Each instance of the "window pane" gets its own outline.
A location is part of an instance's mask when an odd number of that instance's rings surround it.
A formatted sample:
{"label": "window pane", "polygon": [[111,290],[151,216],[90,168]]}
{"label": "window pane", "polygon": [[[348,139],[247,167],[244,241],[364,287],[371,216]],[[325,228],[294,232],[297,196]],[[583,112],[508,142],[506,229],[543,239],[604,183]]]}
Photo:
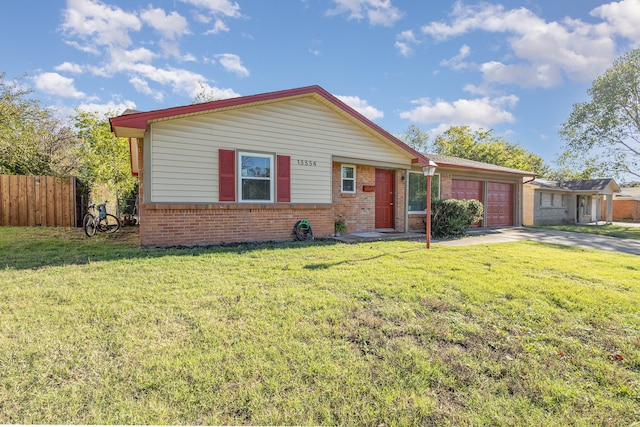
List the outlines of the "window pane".
{"label": "window pane", "polygon": [[350,167],[342,167],[342,178],[353,178],[354,176],[354,168]]}
{"label": "window pane", "polygon": [[269,178],[271,169],[271,158],[264,157],[242,156],[242,163],[241,172],[243,177],[258,177]]}
{"label": "window pane", "polygon": [[270,190],[270,180],[264,180],[242,179],[242,200],[258,200],[265,201],[271,199]]}
{"label": "window pane", "polygon": [[344,179],[343,182],[342,187],[342,191],[345,192],[355,192],[354,181],[353,179]]}
{"label": "window pane", "polygon": [[[435,175],[432,177],[431,184],[431,201],[435,201],[439,200],[439,187],[440,175]],[[423,179],[425,180],[425,187],[426,185],[426,180],[423,175]]]}
{"label": "window pane", "polygon": [[426,181],[425,177],[421,174],[413,173],[409,173],[409,192],[408,211],[424,211],[426,208]]}

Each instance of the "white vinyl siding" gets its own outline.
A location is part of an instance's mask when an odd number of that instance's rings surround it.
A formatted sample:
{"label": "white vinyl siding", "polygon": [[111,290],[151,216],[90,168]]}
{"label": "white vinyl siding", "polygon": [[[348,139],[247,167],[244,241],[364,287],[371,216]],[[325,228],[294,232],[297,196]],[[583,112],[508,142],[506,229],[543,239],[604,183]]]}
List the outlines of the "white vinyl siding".
{"label": "white vinyl siding", "polygon": [[341,115],[316,99],[304,98],[283,101],[231,110],[156,122],[151,125],[151,197],[153,202],[203,202],[210,203],[218,201],[218,149],[234,149],[238,152],[256,152],[280,154],[291,156],[291,203],[331,203],[332,156],[340,156],[367,161],[393,162],[410,166],[410,155],[377,135]]}

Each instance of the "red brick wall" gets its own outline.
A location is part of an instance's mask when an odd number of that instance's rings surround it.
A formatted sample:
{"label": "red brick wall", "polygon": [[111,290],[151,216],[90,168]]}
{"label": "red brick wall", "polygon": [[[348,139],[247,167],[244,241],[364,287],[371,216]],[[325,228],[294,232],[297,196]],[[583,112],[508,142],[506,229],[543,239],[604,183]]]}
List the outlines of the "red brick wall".
{"label": "red brick wall", "polygon": [[364,232],[373,231],[375,226],[375,192],[363,192],[363,186],[375,186],[375,167],[356,165],[356,194],[350,194],[341,193],[341,163],[333,163],[332,178],[332,187],[334,215],[343,215],[347,226],[347,233]]}
{"label": "red brick wall", "polygon": [[[347,227],[347,233],[370,232],[375,230],[375,191],[364,192],[364,186],[375,186],[375,166],[368,166],[356,165],[356,194],[347,194],[341,193],[341,163],[333,163],[332,180],[332,188],[334,212],[336,216],[342,214],[345,219]],[[402,170],[395,170],[395,199],[394,204],[395,208],[394,217],[396,231],[404,232],[405,228],[406,202],[406,172]],[[401,179],[405,175],[405,182]]]}
{"label": "red brick wall", "polygon": [[640,201],[632,200],[617,200],[613,199],[613,221],[640,221]]}
{"label": "red brick wall", "polygon": [[334,233],[334,220],[331,205],[286,205],[190,204],[147,204],[141,206],[140,239],[141,246],[207,245],[229,242],[243,242],[281,240],[291,240],[295,237],[292,233],[294,224],[301,219],[308,219],[315,237],[328,237]]}

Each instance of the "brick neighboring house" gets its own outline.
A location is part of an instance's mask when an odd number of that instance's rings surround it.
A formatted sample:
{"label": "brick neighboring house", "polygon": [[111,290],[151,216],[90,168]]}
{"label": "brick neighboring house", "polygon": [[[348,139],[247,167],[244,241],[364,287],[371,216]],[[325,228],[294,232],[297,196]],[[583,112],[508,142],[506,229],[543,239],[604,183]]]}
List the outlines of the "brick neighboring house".
{"label": "brick neighboring house", "polygon": [[613,195],[621,191],[614,179],[608,179],[574,180],[560,182],[545,180],[538,180],[528,183],[524,186],[525,204],[525,218],[524,225],[554,225],[580,223],[587,223],[600,221],[613,222]]}
{"label": "brick neighboring house", "polygon": [[627,221],[640,222],[640,187],[627,187],[620,189],[620,193],[615,195],[613,199],[613,221]]}
{"label": "brick neighboring house", "polygon": [[426,158],[318,86],[300,88],[146,112],[129,111],[110,120],[112,130],[117,137],[130,137],[132,172],[140,178],[140,246],[190,245],[291,239],[293,226],[301,219],[308,219],[315,236],[324,237],[334,234],[334,222],[338,215],[344,215],[349,233],[389,229],[403,232],[408,230],[406,177],[412,169],[428,162]]}
{"label": "brick neighboring house", "polygon": [[[534,173],[456,157],[430,154],[424,156],[437,163],[436,174],[432,181],[432,193],[435,199],[474,199],[483,203],[484,209],[483,219],[474,226],[484,228],[521,226],[523,222],[523,183],[534,179],[538,175]],[[425,231],[425,200],[421,195],[414,198],[416,192],[412,191],[416,181],[424,181],[418,168],[414,167],[409,176],[409,229],[413,231]]]}

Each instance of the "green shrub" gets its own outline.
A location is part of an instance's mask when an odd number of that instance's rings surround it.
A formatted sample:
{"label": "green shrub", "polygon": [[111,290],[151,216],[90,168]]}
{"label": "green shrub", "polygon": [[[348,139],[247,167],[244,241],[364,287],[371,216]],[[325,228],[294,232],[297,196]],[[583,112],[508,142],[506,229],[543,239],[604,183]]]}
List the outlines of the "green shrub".
{"label": "green shrub", "polygon": [[483,209],[483,204],[476,200],[468,200],[446,199],[432,202],[431,209],[431,232],[433,237],[452,237],[464,235],[472,225],[482,219]]}

